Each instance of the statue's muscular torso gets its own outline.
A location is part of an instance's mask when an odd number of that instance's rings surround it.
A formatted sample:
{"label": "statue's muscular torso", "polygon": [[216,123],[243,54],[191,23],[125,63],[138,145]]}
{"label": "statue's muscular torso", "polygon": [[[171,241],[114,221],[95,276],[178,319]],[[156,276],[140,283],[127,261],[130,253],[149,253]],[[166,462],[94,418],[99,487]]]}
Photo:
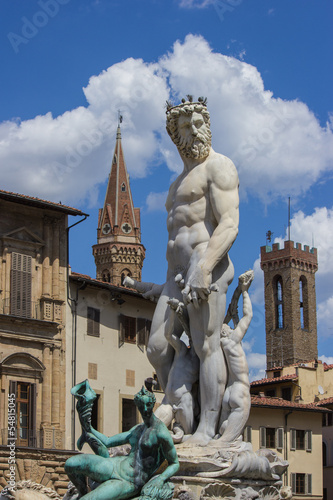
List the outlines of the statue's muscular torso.
{"label": "statue's muscular torso", "polygon": [[[166,203],[166,208],[168,213],[167,224],[169,235],[167,250],[167,259],[171,273],[181,267],[187,271],[190,262],[194,257],[197,262],[205,250],[213,232],[218,223],[214,215],[210,199],[210,186],[211,182],[217,182],[223,191],[223,179],[229,179],[230,160],[212,150],[210,154],[204,161],[188,171],[184,170],[170,187]],[[218,163],[219,179],[215,179],[214,171]],[[224,169],[228,170],[224,177],[223,173]],[[228,189],[229,185],[224,187]]]}

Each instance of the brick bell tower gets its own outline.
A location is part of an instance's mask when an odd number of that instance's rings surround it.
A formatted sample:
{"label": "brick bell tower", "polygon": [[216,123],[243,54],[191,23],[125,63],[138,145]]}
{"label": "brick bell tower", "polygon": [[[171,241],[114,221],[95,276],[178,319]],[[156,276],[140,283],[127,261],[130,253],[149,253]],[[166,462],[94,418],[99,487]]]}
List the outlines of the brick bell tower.
{"label": "brick bell tower", "polygon": [[140,219],[140,208],[134,208],[129,179],[123,154],[120,125],[121,121],[120,117],[117,130],[116,142],[108,184],[103,208],[99,210],[99,216],[97,232],[97,243],[93,247],[93,253],[95,260],[97,278],[115,285],[120,286],[125,276],[130,276],[141,282],[141,272],[145,255],[145,249],[141,242]]}
{"label": "brick bell tower", "polygon": [[309,249],[309,245],[303,248],[299,242],[294,248],[294,241],[284,241],[284,248],[280,249],[278,243],[268,246],[261,247],[261,268],[264,272],[265,300],[266,346],[267,369],[279,366],[284,366],[301,362],[307,362],[317,358],[318,353],[317,348],[316,292],[315,287],[315,273],[318,268],[316,248]]}

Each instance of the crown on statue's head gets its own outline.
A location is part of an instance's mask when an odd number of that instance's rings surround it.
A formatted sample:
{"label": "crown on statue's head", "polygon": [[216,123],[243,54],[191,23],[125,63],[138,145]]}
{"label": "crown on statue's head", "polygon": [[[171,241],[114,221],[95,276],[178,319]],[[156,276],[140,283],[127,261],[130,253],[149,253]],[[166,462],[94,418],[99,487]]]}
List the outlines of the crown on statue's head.
{"label": "crown on statue's head", "polygon": [[185,98],[182,99],[180,104],[176,105],[174,105],[171,101],[167,100],[166,103],[166,113],[169,114],[172,110],[177,109],[183,108],[190,105],[196,105],[200,106],[200,105],[206,108],[207,108],[207,97],[200,96],[197,102],[193,102],[193,96],[191,95],[187,95],[185,100]]}

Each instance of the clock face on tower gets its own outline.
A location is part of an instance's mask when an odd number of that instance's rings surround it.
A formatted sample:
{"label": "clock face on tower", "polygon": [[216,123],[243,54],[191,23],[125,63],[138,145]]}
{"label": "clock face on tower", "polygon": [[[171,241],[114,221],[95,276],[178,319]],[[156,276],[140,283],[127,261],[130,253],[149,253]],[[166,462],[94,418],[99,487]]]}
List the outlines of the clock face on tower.
{"label": "clock face on tower", "polygon": [[121,227],[122,231],[127,234],[131,232],[132,230],[132,228],[130,224],[126,222],[127,223],[124,223]]}
{"label": "clock face on tower", "polygon": [[108,223],[106,223],[102,228],[102,233],[105,234],[105,235],[110,233],[111,229],[111,225]]}

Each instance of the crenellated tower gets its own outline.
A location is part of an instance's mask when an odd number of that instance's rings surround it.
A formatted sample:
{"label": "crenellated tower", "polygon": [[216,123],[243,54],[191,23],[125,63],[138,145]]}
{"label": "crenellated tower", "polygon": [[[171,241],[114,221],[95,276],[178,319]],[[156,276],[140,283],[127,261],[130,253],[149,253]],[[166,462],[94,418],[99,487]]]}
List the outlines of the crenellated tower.
{"label": "crenellated tower", "polygon": [[264,272],[265,300],[266,346],[267,369],[279,366],[284,366],[299,362],[303,363],[316,359],[318,355],[317,344],[316,298],[315,281],[315,273],[318,269],[317,254],[317,249],[305,245],[303,250],[301,244],[288,240],[284,242],[284,248],[280,248],[278,243],[268,246],[261,247],[261,267]]}
{"label": "crenellated tower", "polygon": [[128,175],[125,163],[121,139],[120,122],[117,129],[116,142],[103,209],[99,209],[99,216],[97,232],[97,243],[93,247],[93,253],[95,260],[97,278],[115,285],[120,286],[125,276],[130,276],[137,280],[141,281],[141,272],[145,255],[145,249],[141,242],[140,217],[140,208],[134,208]]}

